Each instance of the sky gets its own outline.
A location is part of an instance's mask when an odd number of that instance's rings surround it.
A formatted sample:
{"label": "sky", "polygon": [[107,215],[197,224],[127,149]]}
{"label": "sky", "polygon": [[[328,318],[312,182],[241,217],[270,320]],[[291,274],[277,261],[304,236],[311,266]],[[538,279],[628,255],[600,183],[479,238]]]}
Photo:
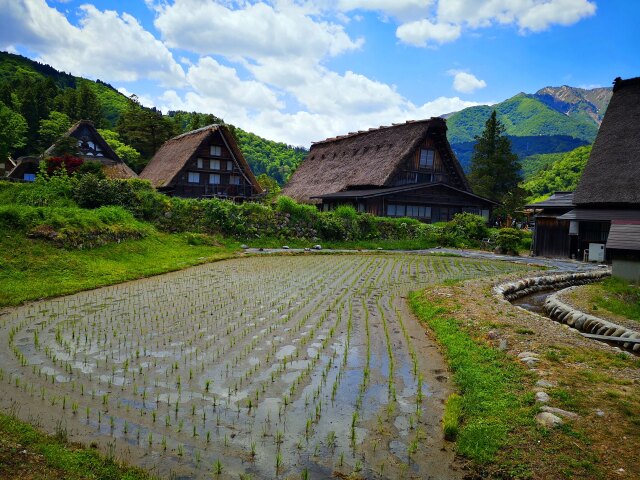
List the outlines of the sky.
{"label": "sky", "polygon": [[611,85],[612,79],[640,76],[640,0],[127,0],[0,0],[0,50],[18,53],[75,75],[105,81],[127,95],[136,94],[143,104],[164,110],[184,110],[215,114],[230,123],[267,138],[302,147],[328,137],[377,126],[440,115],[474,105],[500,102],[520,92],[533,93],[543,87],[567,85],[585,88]]}

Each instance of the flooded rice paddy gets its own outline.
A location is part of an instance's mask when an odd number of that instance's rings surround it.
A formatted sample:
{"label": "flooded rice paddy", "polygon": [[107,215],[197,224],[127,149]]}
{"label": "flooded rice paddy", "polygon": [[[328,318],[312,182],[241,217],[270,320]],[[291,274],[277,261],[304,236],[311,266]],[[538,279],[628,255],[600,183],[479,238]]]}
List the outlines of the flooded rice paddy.
{"label": "flooded rice paddy", "polygon": [[448,467],[454,455],[443,448],[440,420],[449,385],[446,369],[434,344],[407,310],[405,294],[434,282],[489,275],[526,268],[520,265],[452,257],[384,254],[327,256],[255,257],[210,264],[170,274],[35,303],[6,311],[0,318],[0,401],[3,407],[52,432],[66,429],[71,439],[97,445],[102,451],[143,467],[162,477],[197,478],[327,478],[337,471],[347,475],[355,471],[367,478],[458,478],[462,476]]}

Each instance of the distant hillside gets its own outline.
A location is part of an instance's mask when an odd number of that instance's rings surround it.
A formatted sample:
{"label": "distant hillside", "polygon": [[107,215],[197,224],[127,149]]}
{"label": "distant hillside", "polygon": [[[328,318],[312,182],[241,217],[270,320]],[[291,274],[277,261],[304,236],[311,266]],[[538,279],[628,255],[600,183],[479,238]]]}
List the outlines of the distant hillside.
{"label": "distant hillside", "polygon": [[[82,89],[90,91],[97,106],[97,115],[90,119],[97,123],[100,127],[118,131],[122,140],[137,147],[142,155],[142,166],[153,154],[158,142],[153,142],[154,148],[144,149],[140,145],[150,144],[147,137],[157,135],[157,131],[162,131],[160,143],[171,136],[215,122],[224,121],[213,115],[194,112],[174,112],[164,115],[154,109],[148,109],[134,103],[127,97],[108,84],[99,80],[93,81],[61,72],[48,65],[41,64],[22,56],[0,51],[0,106],[4,104],[23,118],[27,125],[24,145],[9,151],[15,155],[38,154],[50,145],[39,134],[40,122],[49,118],[50,113],[59,111],[67,115],[69,121],[77,121],[83,110],[79,105],[86,96],[79,93]],[[282,143],[265,139],[239,128],[234,127],[241,150],[256,174],[267,173],[282,184],[308,153],[305,149],[291,147]],[[129,116],[128,122],[119,122],[125,115]],[[139,121],[134,127],[128,128],[134,121]],[[146,115],[136,115],[136,112],[146,112]]]}
{"label": "distant hillside", "polygon": [[546,87],[531,95],[523,93],[492,106],[480,106],[472,107],[447,115],[448,138],[463,167],[468,170],[476,135],[480,135],[491,112],[495,109],[501,122],[505,125],[507,134],[511,138],[513,149],[525,164],[524,160],[527,156],[570,151],[582,145],[592,144],[612,93],[611,88],[597,88],[590,90],[564,86],[562,87]]}
{"label": "distant hillside", "polygon": [[544,166],[533,176],[528,180],[521,185],[528,194],[528,202],[532,203],[544,199],[554,192],[559,191],[574,191],[578,183],[589,157],[591,150],[591,145],[580,147],[570,152],[562,154],[560,158],[553,162]]}

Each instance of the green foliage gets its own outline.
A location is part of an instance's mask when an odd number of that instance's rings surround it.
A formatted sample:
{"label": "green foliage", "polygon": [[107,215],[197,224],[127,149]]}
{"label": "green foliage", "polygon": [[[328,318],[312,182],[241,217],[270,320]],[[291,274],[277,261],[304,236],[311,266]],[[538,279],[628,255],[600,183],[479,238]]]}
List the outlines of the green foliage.
{"label": "green foliage", "polygon": [[144,159],[150,159],[160,147],[160,146],[177,133],[175,125],[168,117],[164,117],[161,112],[155,109],[148,109],[141,106],[134,94],[133,94],[128,103],[127,109],[121,113],[116,126],[116,130],[125,144],[129,145],[141,154]]}
{"label": "green foliage", "polygon": [[22,147],[26,145],[27,140],[26,136],[28,129],[27,123],[24,117],[18,113],[12,110],[0,101],[0,159],[6,159]]}
{"label": "green foliage", "polygon": [[591,146],[584,146],[576,149],[566,154],[559,160],[538,172],[535,177],[522,184],[522,188],[529,194],[528,202],[534,201],[537,198],[543,197],[557,191],[572,191],[576,188],[585,166],[588,160],[591,150]]}
{"label": "green foliage", "polygon": [[481,136],[477,137],[477,143],[474,148],[474,152],[471,163],[471,172],[468,177],[470,183],[475,193],[502,203],[506,196],[516,189],[521,179],[519,174],[520,166],[516,155],[511,152],[510,143],[504,134],[505,128],[497,118],[495,109],[486,123]]}
{"label": "green foliage", "polygon": [[38,132],[42,149],[44,150],[54,143],[59,138],[71,127],[71,119],[64,113],[56,111],[51,111],[46,119],[40,120],[40,127]]}
{"label": "green foliage", "polygon": [[270,177],[266,173],[262,173],[256,177],[258,183],[263,189],[266,193],[264,198],[265,202],[270,202],[274,200],[279,194],[281,190],[280,186],[276,180]]}
{"label": "green foliage", "polygon": [[139,174],[144,166],[144,165],[141,161],[141,156],[139,152],[132,147],[122,142],[118,133],[114,131],[105,129],[99,129],[98,132],[121,159],[135,171]]}
{"label": "green foliage", "polygon": [[495,241],[497,246],[504,252],[510,252],[517,253],[519,250],[520,244],[523,237],[523,232],[520,230],[512,228],[503,228],[498,230],[495,236]]}
{"label": "green foliage", "polygon": [[465,213],[456,214],[451,221],[445,224],[444,231],[447,233],[465,240],[474,240],[479,241],[488,237],[488,233],[489,231],[484,217],[465,212]]}
{"label": "green foliage", "polygon": [[525,181],[532,179],[538,172],[544,170],[554,163],[562,159],[567,152],[558,152],[560,153],[536,154],[525,157],[521,161],[523,177]]}
{"label": "green foliage", "polygon": [[270,177],[274,179],[281,185],[285,183],[298,166],[304,159],[308,153],[307,149],[294,147],[278,142],[270,141],[251,133],[235,127],[233,130],[242,152],[253,170],[254,174],[259,175],[265,173]]}

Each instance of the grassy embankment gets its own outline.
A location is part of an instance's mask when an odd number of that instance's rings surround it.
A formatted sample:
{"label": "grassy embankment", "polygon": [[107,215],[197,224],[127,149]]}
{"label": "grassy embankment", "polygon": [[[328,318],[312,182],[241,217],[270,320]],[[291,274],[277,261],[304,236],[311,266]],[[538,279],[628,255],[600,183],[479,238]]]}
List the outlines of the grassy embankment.
{"label": "grassy embankment", "polygon": [[584,290],[588,293],[584,301],[591,304],[591,312],[597,315],[599,310],[604,310],[616,315],[640,322],[640,284],[636,284],[617,278],[610,278],[599,283],[590,285]]}
{"label": "grassy embankment", "polygon": [[[455,438],[457,452],[470,460],[469,470],[483,478],[552,478],[557,479],[638,478],[640,468],[635,460],[640,441],[640,360],[574,334],[559,324],[501,304],[491,295],[492,280],[483,280],[459,285],[436,286],[410,296],[411,305],[418,318],[432,331],[450,366],[458,392],[447,402],[443,427],[448,438]],[[546,390],[550,397],[549,405],[576,413],[579,417],[565,420],[562,426],[550,430],[537,425],[534,418],[543,405],[535,401],[535,390]],[[540,363],[530,371],[517,360],[517,353],[531,351],[540,355]],[[535,387],[538,379],[548,380],[551,386],[545,388]],[[501,351],[498,347],[500,340],[507,341],[507,351]]]}
{"label": "grassy embankment", "polygon": [[84,448],[78,445],[70,445],[66,440],[64,432],[60,432],[57,436],[44,435],[35,428],[4,413],[0,413],[0,478],[48,479],[61,478],[72,480],[97,479],[106,480],[148,480],[152,478],[149,474],[139,469],[123,466],[112,459],[100,456],[95,450]]}

